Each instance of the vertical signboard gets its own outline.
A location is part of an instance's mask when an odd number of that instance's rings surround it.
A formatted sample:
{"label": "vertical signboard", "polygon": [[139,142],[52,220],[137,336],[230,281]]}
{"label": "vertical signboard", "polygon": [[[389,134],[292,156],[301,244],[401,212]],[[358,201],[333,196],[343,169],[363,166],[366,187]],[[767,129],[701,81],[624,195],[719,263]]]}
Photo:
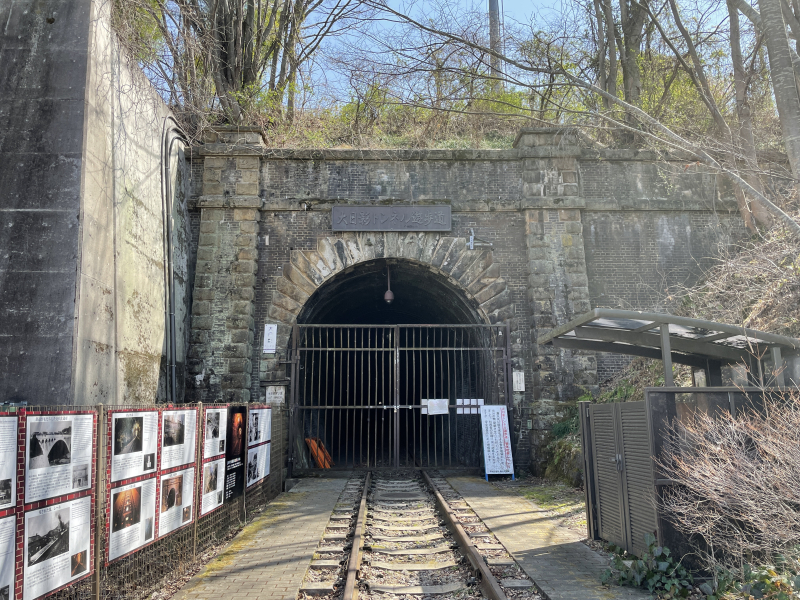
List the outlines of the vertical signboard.
{"label": "vertical signboard", "polygon": [[243,494],[245,486],[244,475],[244,463],[247,446],[245,437],[247,408],[243,406],[229,406],[228,410],[227,423],[227,440],[224,497],[225,502],[239,497]]}
{"label": "vertical signboard", "polygon": [[79,499],[24,512],[23,587],[23,600],[32,600],[81,578],[90,573],[91,528],[92,514],[90,495]]}
{"label": "vertical signboard", "polygon": [[167,474],[161,474],[158,487],[159,501],[159,508],[158,537],[162,537],[192,522],[193,518],[194,484],[195,470],[193,466],[186,469],[172,472]]}
{"label": "vertical signboard", "polygon": [[108,527],[108,560],[110,561],[129,554],[153,541],[155,536],[156,498],[156,477],[151,478],[112,489],[109,494],[111,506],[111,514]]}
{"label": "vertical signboard", "polygon": [[204,515],[223,505],[224,499],[225,473],[225,457],[219,459],[210,461],[203,464],[201,496],[201,515]]}
{"label": "vertical signboard", "polygon": [[168,469],[192,463],[196,461],[195,448],[197,425],[197,408],[185,410],[162,410],[162,434],[161,469]]}
{"label": "vertical signboard", "polygon": [[486,477],[491,474],[513,474],[513,461],[511,447],[510,432],[508,422],[507,409],[505,405],[484,405],[481,409],[481,417],[483,440],[483,447]]}
{"label": "vertical signboard", "polygon": [[13,599],[15,570],[16,546],[15,540],[16,530],[16,515],[12,514],[8,516],[0,519],[0,600],[8,600]]}
{"label": "vertical signboard", "polygon": [[150,410],[141,411],[109,412],[109,418],[111,422],[111,443],[110,447],[111,465],[111,483],[148,474],[155,474],[157,466],[158,428],[158,411]]}
{"label": "vertical signboard", "polygon": [[94,422],[94,414],[56,414],[28,415],[26,419],[25,503],[30,503],[90,489],[92,477]]}
{"label": "vertical signboard", "polygon": [[270,463],[271,425],[272,410],[269,406],[254,405],[250,407],[248,421],[248,441],[246,486],[249,487],[263,481],[269,474]]}
{"label": "vertical signboard", "polygon": [[203,459],[224,455],[226,449],[227,429],[227,407],[210,407],[205,409],[203,437],[204,441],[203,448]]}
{"label": "vertical signboard", "polygon": [[[0,512],[12,508],[16,505],[17,462],[18,426],[18,416],[0,416]],[[0,594],[0,600],[2,599],[2,594]]]}

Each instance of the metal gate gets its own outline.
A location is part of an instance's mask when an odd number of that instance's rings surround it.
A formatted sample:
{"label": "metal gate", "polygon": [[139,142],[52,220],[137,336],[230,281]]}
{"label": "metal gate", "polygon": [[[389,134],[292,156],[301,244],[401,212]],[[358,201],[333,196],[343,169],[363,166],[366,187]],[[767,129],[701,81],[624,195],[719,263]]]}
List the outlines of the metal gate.
{"label": "metal gate", "polygon": [[607,540],[628,551],[638,555],[646,551],[645,534],[654,534],[658,528],[654,500],[654,476],[649,425],[644,401],[624,403],[602,404],[580,403],[582,438],[586,479],[585,488],[587,496],[587,522],[591,538]]}
{"label": "metal gate", "polygon": [[[330,455],[334,469],[422,467],[475,468],[481,465],[480,404],[510,404],[509,383],[509,327],[502,325],[295,325],[292,334],[291,425],[290,465],[296,469],[318,469],[308,450],[308,440],[321,444]],[[447,400],[444,414],[428,414],[428,400]]]}

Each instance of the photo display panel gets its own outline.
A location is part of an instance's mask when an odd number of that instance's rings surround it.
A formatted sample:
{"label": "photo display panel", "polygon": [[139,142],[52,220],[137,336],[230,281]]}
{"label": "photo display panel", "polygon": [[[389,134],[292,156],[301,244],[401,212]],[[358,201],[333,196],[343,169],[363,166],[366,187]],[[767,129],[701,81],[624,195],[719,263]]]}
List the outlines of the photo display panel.
{"label": "photo display panel", "polygon": [[243,406],[228,407],[228,446],[226,452],[225,491],[224,501],[226,502],[242,495],[245,488],[245,464],[247,447],[245,437],[247,409]]}
{"label": "photo display panel", "polygon": [[108,415],[111,422],[111,481],[114,482],[157,472],[158,424],[158,411],[134,411],[132,412],[112,412]]}
{"label": "photo display panel", "polygon": [[195,446],[197,427],[197,409],[188,410],[163,410],[162,415],[162,432],[161,469],[167,469],[195,462]]}
{"label": "photo display panel", "polygon": [[205,409],[204,438],[203,459],[211,458],[225,454],[226,449],[227,431],[227,407]]}
{"label": "photo display panel", "polygon": [[193,467],[168,474],[162,474],[159,479],[158,492],[158,506],[159,514],[158,537],[161,537],[193,521],[193,508],[195,468]]}
{"label": "photo display panel", "polygon": [[9,600],[14,597],[13,594],[15,587],[15,564],[16,546],[15,542],[16,524],[16,515],[11,515],[0,520],[0,600]]}
{"label": "photo display panel", "polygon": [[[12,509],[16,504],[16,485],[18,420],[18,416],[0,416],[0,510]],[[0,592],[0,600],[3,600],[3,596]]]}
{"label": "photo display panel", "polygon": [[108,559],[110,561],[134,551],[152,542],[155,538],[155,527],[157,479],[153,477],[136,483],[123,486],[110,490],[111,510],[109,528]]}
{"label": "photo display panel", "polygon": [[262,481],[269,475],[270,461],[270,443],[266,443],[248,450],[247,475],[247,488]]}
{"label": "photo display panel", "polygon": [[248,447],[252,447],[271,440],[271,408],[267,407],[261,408],[255,408],[251,407],[249,411],[248,420]]}
{"label": "photo display panel", "polygon": [[91,496],[83,498],[50,506],[25,513],[24,534],[23,600],[33,600],[49,592],[90,574],[91,508]]}
{"label": "photo display panel", "polygon": [[92,474],[94,419],[94,414],[48,414],[44,415],[26,415],[25,500],[28,503],[86,490],[91,486]]}
{"label": "photo display panel", "polygon": [[225,468],[225,457],[220,459],[208,462],[203,465],[202,482],[201,509],[201,515],[204,515],[222,505],[224,501]]}

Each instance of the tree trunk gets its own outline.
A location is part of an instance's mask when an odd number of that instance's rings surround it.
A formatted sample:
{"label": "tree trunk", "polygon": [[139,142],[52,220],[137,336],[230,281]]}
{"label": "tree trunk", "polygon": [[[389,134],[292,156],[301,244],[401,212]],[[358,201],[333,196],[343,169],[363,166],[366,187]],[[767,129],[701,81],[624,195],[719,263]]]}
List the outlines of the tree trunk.
{"label": "tree trunk", "polygon": [[[735,93],[735,102],[738,120],[738,139],[741,146],[746,168],[744,177],[751,186],[763,194],[761,182],[757,174],[758,164],[753,133],[752,120],[747,88],[747,77],[741,52],[740,29],[738,11],[734,5],[728,0],[727,4],[730,20],[730,33],[731,55],[734,73]],[[735,190],[740,212],[747,228],[754,232],[755,228],[753,220],[762,225],[768,227],[773,223],[773,219],[761,202],[755,199],[748,203],[746,196],[741,188],[736,185]]]}
{"label": "tree trunk", "polygon": [[759,0],[759,6],[767,46],[773,90],[779,115],[785,148],[796,186],[800,176],[800,103],[785,25],[781,11],[780,0]]}

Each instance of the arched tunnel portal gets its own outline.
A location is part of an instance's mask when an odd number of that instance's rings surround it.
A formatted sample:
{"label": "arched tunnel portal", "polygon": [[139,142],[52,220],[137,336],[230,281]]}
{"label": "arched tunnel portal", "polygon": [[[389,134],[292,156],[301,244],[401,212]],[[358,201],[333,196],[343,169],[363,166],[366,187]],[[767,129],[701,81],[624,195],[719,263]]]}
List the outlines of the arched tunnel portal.
{"label": "arched tunnel portal", "polygon": [[[399,258],[380,258],[359,263],[338,273],[322,284],[307,300],[297,318],[297,402],[297,468],[314,467],[326,461],[322,447],[329,453],[333,468],[452,467],[478,467],[481,461],[479,404],[505,404],[505,371],[508,333],[503,325],[491,325],[477,300],[457,282],[422,262]],[[384,301],[390,280],[394,299],[390,304]],[[314,460],[315,446],[321,454]]]}

